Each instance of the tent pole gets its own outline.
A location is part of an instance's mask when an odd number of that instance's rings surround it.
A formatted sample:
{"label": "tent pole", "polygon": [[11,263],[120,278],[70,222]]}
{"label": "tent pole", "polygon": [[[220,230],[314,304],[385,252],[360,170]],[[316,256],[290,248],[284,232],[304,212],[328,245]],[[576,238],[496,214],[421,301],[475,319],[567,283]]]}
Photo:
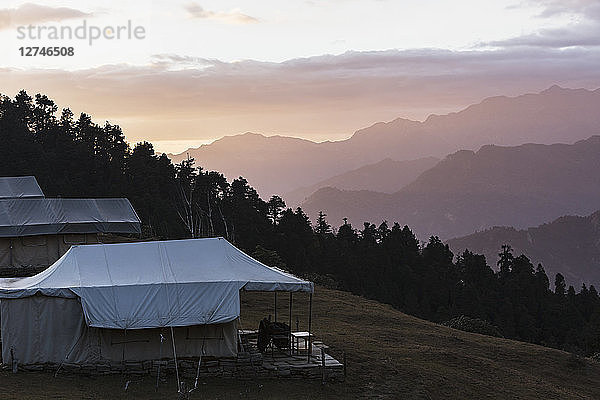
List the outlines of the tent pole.
{"label": "tent pole", "polygon": [[311,337],[312,319],[312,298],[313,296],[311,292],[309,295],[309,305],[308,326],[308,351],[307,362],[310,363],[311,349],[312,341]]}
{"label": "tent pole", "polygon": [[157,373],[156,387],[156,391],[158,391],[159,387],[160,377],[160,371],[162,356],[162,345],[164,340],[163,331],[161,327],[160,339],[159,350],[158,364]]}
{"label": "tent pole", "polygon": [[122,363],[124,363],[125,359],[125,349],[127,341],[126,333],[127,335],[127,329],[124,329],[124,337],[122,351]]}
{"label": "tent pole", "polygon": [[292,354],[292,338],[291,334],[292,318],[292,309],[293,299],[292,301],[293,292],[290,292],[289,295],[289,325],[288,325],[290,330],[289,332],[289,336],[288,341],[289,339],[288,345],[290,353],[291,356]]}
{"label": "tent pole", "polygon": [[197,372],[195,380],[194,388],[189,391],[189,393],[190,393],[198,388],[198,384],[200,371],[202,356],[204,353],[204,348],[206,337],[206,326],[204,332],[203,336],[202,345],[200,354],[197,368]]}
{"label": "tent pole", "polygon": [[181,390],[180,385],[179,375],[177,359],[175,342],[174,335],[173,326],[170,326],[172,340],[173,352],[174,357],[176,374],[177,384],[178,394]]}
{"label": "tent pole", "polygon": [[274,291],[274,322],[277,322],[277,291]]}

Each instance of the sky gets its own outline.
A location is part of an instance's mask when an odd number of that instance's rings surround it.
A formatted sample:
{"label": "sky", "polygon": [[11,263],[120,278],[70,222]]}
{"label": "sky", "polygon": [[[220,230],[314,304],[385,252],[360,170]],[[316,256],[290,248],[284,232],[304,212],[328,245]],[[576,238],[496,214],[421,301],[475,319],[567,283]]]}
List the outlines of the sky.
{"label": "sky", "polygon": [[[315,141],[340,140],[373,123],[404,117],[423,121],[430,113],[441,114],[456,111],[489,96],[538,92],[554,84],[569,87],[600,88],[600,0],[395,1],[391,0],[187,1],[0,1],[0,93],[13,96],[23,88],[31,94],[45,93],[60,106],[91,114],[95,122],[120,124],[130,142],[151,141],[159,151],[180,152],[221,137],[250,131],[270,135],[287,135]],[[38,46],[73,47],[74,56],[22,56],[20,48]]]}

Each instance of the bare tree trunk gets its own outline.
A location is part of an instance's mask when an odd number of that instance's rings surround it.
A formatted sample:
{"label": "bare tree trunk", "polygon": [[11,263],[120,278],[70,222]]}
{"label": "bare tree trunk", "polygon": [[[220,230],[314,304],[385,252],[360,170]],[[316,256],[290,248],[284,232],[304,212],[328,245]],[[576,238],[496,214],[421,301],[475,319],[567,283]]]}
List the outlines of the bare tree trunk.
{"label": "bare tree trunk", "polygon": [[210,187],[208,191],[207,189],[207,197],[208,215],[210,231],[210,236],[214,236],[214,227],[212,219],[212,211],[210,195]]}
{"label": "bare tree trunk", "polygon": [[228,240],[230,240],[229,235],[227,222],[223,214],[220,204],[219,203],[218,208],[224,227],[225,231],[225,238]]}
{"label": "bare tree trunk", "polygon": [[197,236],[197,225],[194,213],[193,197],[193,191],[191,188],[189,196],[187,194],[184,188],[179,184],[179,196],[181,200],[181,207],[175,207],[178,215],[184,224],[193,239]]}

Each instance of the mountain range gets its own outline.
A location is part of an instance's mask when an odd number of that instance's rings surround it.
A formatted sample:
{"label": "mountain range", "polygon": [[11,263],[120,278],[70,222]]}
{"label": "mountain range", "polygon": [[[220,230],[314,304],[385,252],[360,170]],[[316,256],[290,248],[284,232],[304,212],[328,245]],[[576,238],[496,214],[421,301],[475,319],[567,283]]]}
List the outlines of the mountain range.
{"label": "mountain range", "polygon": [[496,265],[499,250],[503,244],[508,244],[513,248],[515,255],[526,254],[535,264],[542,263],[553,285],[555,275],[558,271],[565,276],[567,283],[573,284],[578,290],[582,283],[593,284],[598,287],[600,283],[600,211],[584,217],[576,216],[565,216],[548,223],[536,227],[520,230],[509,227],[496,227],[459,238],[452,239],[446,242],[456,254],[466,249],[486,256],[489,265]]}
{"label": "mountain range", "polygon": [[398,161],[387,158],[379,162],[373,164],[369,164],[354,170],[349,171],[319,182],[307,187],[302,187],[284,194],[284,197],[290,206],[294,207],[300,204],[309,196],[321,188],[326,187],[333,187],[346,190],[368,190],[386,193],[393,193],[410,183],[422,173],[437,164],[440,160],[434,157],[425,157],[416,160]]}
{"label": "mountain range", "polygon": [[[222,171],[229,179],[244,175],[264,198],[274,194],[295,193],[299,188],[312,186],[320,182],[355,169],[390,158],[397,161],[410,160],[425,157],[441,157],[458,150],[474,150],[486,144],[513,146],[531,142],[546,144],[584,139],[600,132],[600,90],[568,89],[554,86],[537,94],[526,94],[515,97],[500,96],[488,98],[459,112],[443,115],[432,115],[422,122],[399,118],[388,123],[381,122],[356,132],[347,140],[317,143],[308,140],[281,136],[269,136],[253,133],[225,137],[214,142],[170,156],[174,162],[178,162],[190,155],[201,167]],[[358,189],[370,189],[367,187],[354,187]]]}
{"label": "mountain range", "polygon": [[465,235],[494,226],[512,226],[516,228],[524,228],[537,225],[568,214],[585,215],[600,209],[600,135],[571,144],[528,144],[512,147],[489,145],[481,147],[478,151],[462,150],[450,155],[430,169],[421,174],[416,180],[395,193],[390,194],[368,191],[349,191],[332,188],[323,188],[311,195],[301,206],[310,215],[314,216],[319,211],[325,211],[332,223],[337,224],[345,216],[356,226],[367,220],[377,224],[384,220],[408,224],[422,239],[435,234],[444,239]]}

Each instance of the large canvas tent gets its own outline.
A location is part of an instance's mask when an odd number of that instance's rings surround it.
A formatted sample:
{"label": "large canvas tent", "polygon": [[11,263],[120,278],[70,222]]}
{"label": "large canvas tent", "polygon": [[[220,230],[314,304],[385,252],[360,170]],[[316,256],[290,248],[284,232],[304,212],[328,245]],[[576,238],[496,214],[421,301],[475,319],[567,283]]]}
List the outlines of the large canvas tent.
{"label": "large canvas tent", "polygon": [[21,177],[0,177],[0,199],[30,198],[43,198],[44,195],[34,176],[23,176]]}
{"label": "large canvas tent", "polygon": [[98,243],[98,233],[140,233],[140,220],[129,201],[123,198],[109,199],[79,199],[22,197],[0,199],[0,270],[14,271],[18,272],[27,269],[39,270],[47,267],[63,255],[72,244]]}
{"label": "large canvas tent", "polygon": [[161,355],[161,329],[172,328],[178,355],[192,357],[201,355],[230,356],[237,354],[237,319],[240,314],[240,290],[263,291],[313,292],[313,284],[256,261],[222,238],[74,246],[50,268],[32,277],[16,279],[0,279],[0,311],[3,359],[17,358],[22,364],[43,363],[87,363],[99,361],[154,360]]}

